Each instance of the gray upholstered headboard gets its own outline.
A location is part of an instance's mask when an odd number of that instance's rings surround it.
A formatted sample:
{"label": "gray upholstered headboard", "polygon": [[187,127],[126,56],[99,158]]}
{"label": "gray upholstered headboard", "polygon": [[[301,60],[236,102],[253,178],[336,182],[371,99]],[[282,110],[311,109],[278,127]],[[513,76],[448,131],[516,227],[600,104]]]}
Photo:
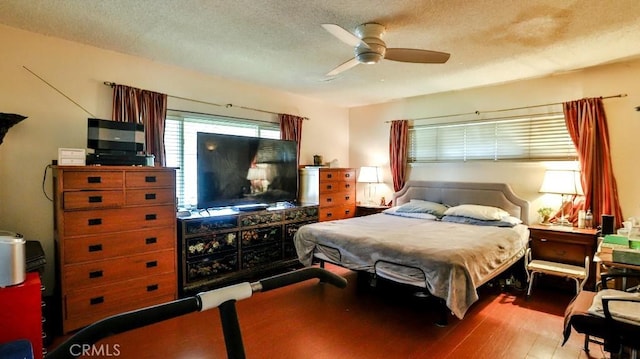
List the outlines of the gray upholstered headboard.
{"label": "gray upholstered headboard", "polygon": [[501,208],[508,212],[513,216],[519,218],[526,224],[528,223],[529,209],[529,202],[521,198],[514,193],[508,184],[502,183],[445,182],[430,181],[408,181],[402,189],[393,195],[393,204],[397,206],[408,202],[412,199],[420,199],[444,204],[452,206],[463,204],[475,204],[492,206]]}

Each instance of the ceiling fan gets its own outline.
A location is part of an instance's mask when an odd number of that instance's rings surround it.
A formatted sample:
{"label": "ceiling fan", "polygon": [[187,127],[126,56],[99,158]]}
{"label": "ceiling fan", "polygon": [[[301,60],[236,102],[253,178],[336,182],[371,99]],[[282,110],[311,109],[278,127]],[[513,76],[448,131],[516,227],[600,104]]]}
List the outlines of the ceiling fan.
{"label": "ceiling fan", "polygon": [[418,49],[398,48],[387,48],[385,42],[381,39],[385,32],[385,27],[377,23],[365,23],[356,27],[354,34],[335,24],[321,24],[322,27],[334,36],[345,43],[354,47],[355,57],[341,64],[326,74],[328,76],[334,76],[355,66],[361,63],[366,64],[374,64],[383,59],[395,61],[415,63],[445,63],[450,57],[449,53]]}

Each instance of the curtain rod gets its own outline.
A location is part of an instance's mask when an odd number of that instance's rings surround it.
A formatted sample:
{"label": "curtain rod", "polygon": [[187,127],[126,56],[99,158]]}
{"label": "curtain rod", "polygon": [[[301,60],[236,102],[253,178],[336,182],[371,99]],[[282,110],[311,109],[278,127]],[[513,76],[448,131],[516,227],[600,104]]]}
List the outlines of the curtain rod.
{"label": "curtain rod", "polygon": [[[254,111],[264,113],[270,114],[279,115],[280,113],[248,107],[242,106],[235,106],[231,103],[225,104],[219,104],[211,102],[199,100],[183,97],[172,95],[167,94],[167,96],[177,99],[193,102],[210,105],[221,107],[230,108],[234,107],[237,108]],[[118,85],[116,83],[108,81],[104,81],[104,85],[111,87]],[[309,117],[303,117],[304,120],[309,120]]]}
{"label": "curtain rod", "polygon": [[[416,121],[419,120],[426,120],[431,119],[452,117],[468,115],[478,115],[488,113],[500,112],[517,110],[541,107],[557,105],[563,104],[565,102],[558,102],[556,103],[552,103],[536,105],[527,106],[512,108],[495,110],[468,112],[470,113],[462,113],[446,115],[438,116],[425,117],[412,119],[407,119],[410,120]],[[625,94],[616,94],[618,95],[604,96],[606,97],[600,96],[601,99],[606,99],[626,97],[629,95]],[[385,121],[385,123],[389,123],[393,121]]]}
{"label": "curtain rod", "polygon": [[[215,116],[227,119],[234,120],[249,120],[245,118],[239,117],[226,115],[222,115],[211,113],[207,113],[201,112],[191,111],[176,109],[172,109],[168,108],[167,111],[177,112],[184,113],[192,114],[196,115]],[[248,119],[253,122],[257,122],[270,124],[275,125],[273,124],[277,125],[279,123],[263,120]]]}

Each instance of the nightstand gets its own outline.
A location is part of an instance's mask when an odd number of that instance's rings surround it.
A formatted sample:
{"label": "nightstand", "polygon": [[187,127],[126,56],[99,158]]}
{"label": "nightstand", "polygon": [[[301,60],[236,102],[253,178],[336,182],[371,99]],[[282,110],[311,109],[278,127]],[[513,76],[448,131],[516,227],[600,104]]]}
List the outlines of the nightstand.
{"label": "nightstand", "polygon": [[390,208],[389,206],[373,205],[357,205],[356,208],[356,217],[364,216],[379,213],[385,210],[386,209]]}
{"label": "nightstand", "polygon": [[532,258],[542,260],[553,262],[569,264],[584,267],[585,256],[589,256],[590,261],[589,276],[585,285],[586,289],[593,289],[595,284],[596,270],[595,264],[593,260],[597,246],[597,235],[598,231],[595,229],[580,229],[572,227],[535,225],[530,225],[530,246],[532,253]]}

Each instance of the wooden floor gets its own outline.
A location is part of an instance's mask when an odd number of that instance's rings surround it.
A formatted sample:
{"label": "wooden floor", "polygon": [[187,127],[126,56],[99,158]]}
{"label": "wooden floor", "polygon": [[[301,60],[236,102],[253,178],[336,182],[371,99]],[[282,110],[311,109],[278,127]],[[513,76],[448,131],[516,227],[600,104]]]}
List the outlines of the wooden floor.
{"label": "wooden floor", "polygon": [[[498,287],[482,288],[479,301],[474,304],[462,321],[450,315],[447,327],[435,326],[438,315],[431,305],[400,290],[367,289],[357,285],[357,274],[339,267],[326,267],[348,279],[349,283],[346,289],[340,289],[311,280],[268,292],[254,294],[251,298],[237,302],[237,308],[247,358],[297,358],[313,359],[328,358],[499,358],[598,358],[609,357],[599,345],[591,344],[590,357],[582,350],[583,336],[574,332],[566,345],[562,346],[563,311],[571,298],[571,293],[559,294],[542,288],[535,289],[530,300],[526,301],[522,292],[501,292]],[[218,310],[211,311],[196,313],[111,337],[99,343],[116,347],[120,358],[227,358]],[[61,342],[59,337],[54,344]]]}

